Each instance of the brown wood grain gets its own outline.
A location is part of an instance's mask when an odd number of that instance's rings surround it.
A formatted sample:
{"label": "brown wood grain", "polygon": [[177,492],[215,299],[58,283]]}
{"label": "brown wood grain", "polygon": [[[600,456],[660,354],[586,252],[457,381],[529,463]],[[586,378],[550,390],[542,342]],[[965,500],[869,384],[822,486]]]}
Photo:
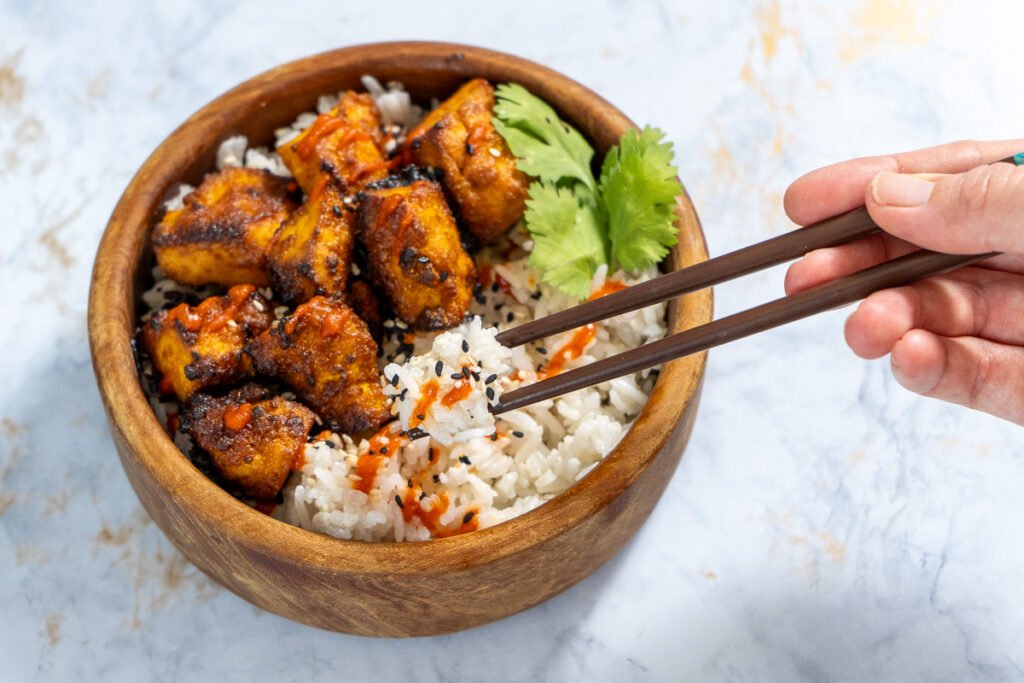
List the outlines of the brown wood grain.
{"label": "brown wood grain", "polygon": [[[177,547],[204,572],[250,602],[288,618],[326,629],[373,636],[412,636],[445,633],[473,627],[526,609],[577,583],[614,555],[648,517],[679,461],[693,426],[705,365],[704,353],[666,364],[645,408],[623,440],[589,475],[554,500],[509,522],[473,533],[421,543],[367,543],[338,540],[281,523],[242,504],[205,477],[177,450],[148,406],[133,361],[131,345],[138,300],[151,260],[149,233],[163,199],[181,182],[197,183],[212,166],[218,144],[230,135],[245,133],[253,144],[272,144],[273,130],[314,107],[318,95],[359,86],[361,74],[403,82],[416,100],[442,99],[468,78],[482,76],[494,82],[518,82],[546,100],[590,139],[602,155],[632,123],[617,109],[573,80],[529,61],[484,49],[442,43],[384,43],[347,48],[313,56],[274,69],[243,83],[204,107],[170,135],[144,163],[114,209],[96,255],[89,301],[89,334],[96,377],[123,468],[146,510]],[[708,258],[703,233],[688,195],[678,198],[680,241],[666,267],[673,269]],[[712,294],[707,290],[686,295],[670,306],[670,330],[681,331],[712,319]]]}

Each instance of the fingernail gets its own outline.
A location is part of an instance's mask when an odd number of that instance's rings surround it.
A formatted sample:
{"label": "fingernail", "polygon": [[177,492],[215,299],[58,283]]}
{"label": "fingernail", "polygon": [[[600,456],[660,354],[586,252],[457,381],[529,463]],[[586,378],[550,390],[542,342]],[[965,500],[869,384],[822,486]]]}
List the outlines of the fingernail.
{"label": "fingernail", "polygon": [[872,199],[879,205],[899,207],[910,207],[919,206],[927,203],[934,189],[934,183],[911,175],[888,172],[883,172],[874,177],[871,186]]}

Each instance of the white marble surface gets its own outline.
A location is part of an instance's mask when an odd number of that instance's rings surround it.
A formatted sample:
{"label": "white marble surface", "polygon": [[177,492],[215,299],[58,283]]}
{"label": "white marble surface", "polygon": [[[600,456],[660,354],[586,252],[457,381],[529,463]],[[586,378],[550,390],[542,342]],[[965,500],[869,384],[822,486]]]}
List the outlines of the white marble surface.
{"label": "white marble surface", "polygon": [[[800,172],[843,157],[929,145],[957,138],[1021,136],[1020,36],[1024,6],[1012,1],[699,2],[479,3],[468,12],[451,3],[172,2],[129,10],[128,3],[0,3],[0,319],[0,681],[290,678],[305,680],[814,680],[1003,680],[1024,678],[1024,448],[1019,427],[912,396],[895,385],[884,362],[860,362],[842,345],[840,311],[714,351],[698,422],[685,459],[649,522],[621,554],[587,581],[546,604],[499,623],[452,636],[401,641],[370,640],[317,631],[262,612],[210,582],[182,558],[143,513],[116,461],[93,381],[85,332],[87,285],[93,253],[108,214],[133,171],[165,135],[194,110],[236,82],[280,62],[336,46],[383,39],[420,38],[472,42],[524,55],[563,71],[617,103],[636,120],[661,125],[678,145],[681,169],[716,254],[787,229],[780,202],[785,185]],[[780,294],[780,269],[718,289],[718,312],[728,313]]]}

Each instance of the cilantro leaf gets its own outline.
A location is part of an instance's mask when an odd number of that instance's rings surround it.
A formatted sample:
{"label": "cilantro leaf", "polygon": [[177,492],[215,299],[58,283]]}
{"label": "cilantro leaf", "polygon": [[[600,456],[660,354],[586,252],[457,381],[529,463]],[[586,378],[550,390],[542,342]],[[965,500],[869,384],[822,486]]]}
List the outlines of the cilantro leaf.
{"label": "cilantro leaf", "polygon": [[590,164],[594,153],[593,149],[579,132],[561,120],[550,106],[518,84],[502,84],[497,87],[493,123],[513,154],[520,159],[516,165],[524,173],[544,181],[555,183],[566,181],[581,183],[596,196],[598,192]]}
{"label": "cilantro leaf", "polygon": [[665,134],[657,128],[645,127],[640,133],[635,130],[627,131],[606,156],[601,170],[601,193],[608,217],[608,235],[613,263],[626,270],[637,271],[661,261],[677,241],[676,217],[674,213],[676,198],[682,190],[673,161],[674,154],[671,142],[662,142]]}
{"label": "cilantro leaf", "polygon": [[581,202],[571,189],[559,188],[554,182],[536,181],[529,187],[529,198],[526,203],[525,221],[535,244],[528,263],[540,273],[545,281],[571,295],[583,299],[589,294],[592,277],[598,266],[607,262],[608,244],[600,205],[589,201]]}
{"label": "cilantro leaf", "polygon": [[635,272],[661,261],[677,241],[675,202],[682,189],[676,177],[671,143],[664,142],[664,133],[654,127],[628,131],[605,157],[598,183],[591,170],[594,150],[579,132],[560,119],[551,106],[518,84],[504,84],[497,87],[493,123],[517,161],[517,168],[536,179],[530,186],[524,219],[535,244],[529,260],[543,280],[578,298],[587,297],[594,272],[603,264]]}

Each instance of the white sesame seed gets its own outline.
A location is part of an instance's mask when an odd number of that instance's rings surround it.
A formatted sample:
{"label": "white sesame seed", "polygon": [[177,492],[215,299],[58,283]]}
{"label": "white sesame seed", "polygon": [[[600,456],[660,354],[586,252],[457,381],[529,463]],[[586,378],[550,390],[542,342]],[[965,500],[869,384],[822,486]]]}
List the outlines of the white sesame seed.
{"label": "white sesame seed", "polygon": [[488,151],[493,157],[497,158],[501,156],[501,154],[499,150],[495,148],[491,147]]}
{"label": "white sesame seed", "polygon": [[264,306],[260,301],[256,300],[253,301],[254,306],[257,310],[261,312],[265,311],[265,307]]}

